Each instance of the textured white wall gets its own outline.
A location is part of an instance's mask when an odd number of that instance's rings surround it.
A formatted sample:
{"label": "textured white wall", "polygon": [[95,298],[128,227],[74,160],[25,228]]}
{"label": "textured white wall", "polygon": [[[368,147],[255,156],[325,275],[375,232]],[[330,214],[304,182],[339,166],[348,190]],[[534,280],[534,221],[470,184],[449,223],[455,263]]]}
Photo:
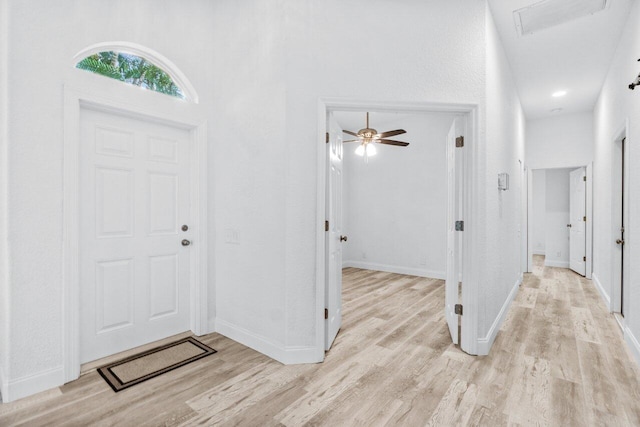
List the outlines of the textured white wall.
{"label": "textured white wall", "polygon": [[545,255],[546,234],[545,231],[546,207],[546,194],[545,170],[532,170],[532,177],[533,181],[532,188],[532,218],[530,218],[532,226],[532,248],[534,254]]}
{"label": "textured white wall", "polygon": [[594,138],[593,133],[593,112],[583,112],[585,113],[566,114],[548,118],[527,121],[526,134],[526,162],[528,167],[533,169],[556,168],[575,166],[585,166],[593,161]]}
{"label": "textured white wall", "polygon": [[446,224],[447,202],[446,169],[446,136],[455,116],[440,114],[417,114],[403,117],[401,121],[374,123],[377,130],[404,128],[409,132],[397,138],[411,142],[407,148],[395,147],[377,144],[378,153],[365,164],[363,158],[354,153],[357,144],[345,144],[344,183],[345,195],[343,215],[349,240],[344,246],[343,259],[345,265],[439,278],[444,278],[446,270]]}
{"label": "textured white wall", "polygon": [[[631,260],[630,275],[628,282],[629,293],[626,299],[625,319],[629,329],[625,332],[635,335],[636,340],[640,338],[640,263],[632,261],[638,259],[638,251],[640,247],[635,239],[640,233],[640,169],[632,165],[640,165],[640,152],[637,147],[640,142],[640,93],[638,89],[631,91],[627,87],[640,72],[640,67],[637,61],[640,50],[640,3],[634,2],[621,39],[594,111],[595,147],[594,170],[594,276],[601,284],[605,293],[611,296],[612,284],[612,252],[615,248],[615,240],[618,236],[613,234],[612,225],[612,177],[619,175],[619,168],[613,166],[613,142],[617,132],[624,125],[625,119],[629,119],[630,129],[628,137],[630,158],[629,159],[629,218],[626,237]],[[640,356],[640,348],[634,347],[636,357]]]}
{"label": "textured white wall", "polygon": [[[344,97],[375,100],[477,103],[480,107],[478,189],[482,195],[477,221],[484,226],[479,230],[480,336],[493,324],[518,275],[517,159],[523,158],[524,122],[508,66],[484,1],[453,0],[445,2],[399,1],[311,1],[168,1],[33,0],[9,3],[11,60],[8,64],[12,91],[9,108],[10,165],[9,226],[11,289],[10,375],[13,381],[57,369],[61,366],[62,120],[62,83],[73,74],[69,61],[78,50],[94,43],[117,39],[146,45],[171,59],[192,81],[209,116],[211,271],[217,287],[209,290],[218,323],[269,345],[293,350],[316,345],[315,257],[317,224],[325,218],[316,218],[317,113],[319,97]],[[498,194],[495,181],[499,171],[512,174],[512,190]],[[238,232],[238,245],[224,242],[227,230]],[[376,27],[376,31],[361,31],[362,26]],[[379,27],[380,17],[386,17],[386,24]],[[374,66],[361,58],[373,58]]]}
{"label": "textured white wall", "polygon": [[[525,121],[509,64],[491,15],[487,10],[486,19],[486,76],[487,80],[486,93],[486,145],[479,151],[485,154],[486,168],[482,170],[480,176],[486,180],[483,190],[483,211],[478,219],[483,226],[480,237],[484,245],[478,255],[482,269],[480,275],[480,309],[478,339],[491,340],[490,334],[498,332],[494,329],[499,326],[496,321],[499,317],[521,274],[520,265],[521,242],[520,237],[521,216],[520,211],[521,183],[518,160],[524,160]],[[506,191],[497,191],[497,175],[504,172],[510,174],[510,189]]]}
{"label": "textured white wall", "polygon": [[18,387],[31,377],[57,375],[62,366],[62,282],[63,83],[73,83],[73,75],[84,71],[73,69],[72,57],[83,48],[94,43],[114,40],[134,42],[151,48],[171,59],[189,78],[201,96],[203,109],[211,98],[209,88],[210,50],[204,40],[212,40],[210,18],[212,14],[210,3],[204,0],[172,1],[85,1],[63,0],[54,3],[44,0],[31,0],[22,2],[1,2],[9,7],[9,54],[8,69],[11,94],[9,101],[8,132],[10,142],[8,156],[10,171],[8,234],[11,253],[9,267],[11,286],[8,302],[11,308],[9,344],[8,379]]}
{"label": "textured white wall", "polygon": [[570,214],[569,209],[570,195],[569,186],[570,182],[569,175],[571,169],[547,169],[545,172],[545,236],[545,265],[557,267],[568,268],[569,264],[569,230],[566,225],[570,222]]}
{"label": "textured white wall", "polygon": [[7,129],[8,93],[9,87],[7,79],[9,37],[8,2],[4,1],[0,3],[0,395],[4,391],[6,395],[8,375],[7,366],[8,352],[9,322],[8,324],[10,306],[9,293],[8,254],[7,227],[8,204],[7,200],[8,182],[8,138]]}
{"label": "textured white wall", "polygon": [[[325,218],[316,218],[317,114],[319,97],[346,97],[359,99],[402,101],[474,102],[484,106],[485,91],[484,68],[484,29],[485,3],[459,0],[440,2],[427,2],[408,0],[397,2],[382,0],[347,2],[336,0],[319,2],[308,0],[287,3],[285,11],[287,34],[286,54],[287,98],[286,104],[287,156],[283,166],[286,171],[286,205],[285,255],[287,299],[287,345],[312,345],[316,342],[315,277],[316,230],[318,222]],[[484,139],[484,127],[482,122],[480,140]],[[385,17],[385,25],[379,25],[381,17]],[[362,27],[376,29],[362,32]],[[453,28],[465,28],[454,32]]]}

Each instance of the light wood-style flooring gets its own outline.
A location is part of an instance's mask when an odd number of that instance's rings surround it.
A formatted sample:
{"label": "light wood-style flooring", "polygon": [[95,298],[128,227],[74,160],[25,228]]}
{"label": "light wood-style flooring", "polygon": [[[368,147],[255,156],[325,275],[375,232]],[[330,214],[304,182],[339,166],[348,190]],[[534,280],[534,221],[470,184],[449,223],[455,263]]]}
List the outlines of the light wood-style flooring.
{"label": "light wood-style flooring", "polygon": [[286,366],[215,333],[200,339],[217,350],[216,354],[116,394],[93,370],[67,385],[12,403],[0,405],[0,426],[114,425],[123,426],[159,425],[324,426],[425,425],[547,425],[551,426],[640,425],[640,372],[627,350],[618,327],[591,282],[565,269],[543,268],[539,257],[533,274],[528,274],[488,357],[468,356],[451,343],[443,316],[444,292],[443,281],[349,268],[344,270],[344,318],[342,330],[323,364]]}

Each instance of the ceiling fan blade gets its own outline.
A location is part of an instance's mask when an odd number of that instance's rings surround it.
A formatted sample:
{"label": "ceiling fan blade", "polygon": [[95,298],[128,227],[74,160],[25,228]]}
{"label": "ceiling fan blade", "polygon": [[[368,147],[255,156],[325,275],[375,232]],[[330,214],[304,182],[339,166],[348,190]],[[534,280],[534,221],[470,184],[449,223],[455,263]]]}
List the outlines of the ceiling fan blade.
{"label": "ceiling fan blade", "polygon": [[406,133],[407,132],[403,129],[396,129],[398,130],[393,130],[385,132],[383,132],[377,135],[379,138],[386,138],[392,136],[394,136]]}
{"label": "ceiling fan blade", "polygon": [[406,142],[391,140],[385,139],[381,139],[376,141],[376,142],[383,144],[398,146],[402,146],[405,147],[409,145],[410,144]]}
{"label": "ceiling fan blade", "polygon": [[347,140],[341,141],[344,143],[354,142],[358,142],[361,140],[357,139],[352,139],[354,140]]}
{"label": "ceiling fan blade", "polygon": [[344,133],[354,136],[358,137],[358,134],[354,132],[347,130],[343,130]]}

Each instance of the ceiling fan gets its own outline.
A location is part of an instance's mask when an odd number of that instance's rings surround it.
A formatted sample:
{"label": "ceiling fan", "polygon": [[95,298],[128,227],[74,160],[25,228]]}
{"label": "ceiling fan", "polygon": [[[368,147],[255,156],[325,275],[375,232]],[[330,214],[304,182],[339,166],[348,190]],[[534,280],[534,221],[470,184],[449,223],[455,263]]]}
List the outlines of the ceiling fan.
{"label": "ceiling fan", "polygon": [[343,130],[344,133],[357,137],[357,139],[343,141],[344,143],[355,142],[360,142],[360,144],[356,150],[355,153],[360,156],[364,156],[366,161],[369,156],[375,155],[377,151],[375,147],[372,143],[377,143],[405,147],[410,143],[387,139],[385,138],[406,133],[406,131],[402,129],[393,130],[379,133],[377,130],[369,127],[369,114],[367,111],[366,116],[366,126],[364,129],[360,129],[357,133],[347,130]]}

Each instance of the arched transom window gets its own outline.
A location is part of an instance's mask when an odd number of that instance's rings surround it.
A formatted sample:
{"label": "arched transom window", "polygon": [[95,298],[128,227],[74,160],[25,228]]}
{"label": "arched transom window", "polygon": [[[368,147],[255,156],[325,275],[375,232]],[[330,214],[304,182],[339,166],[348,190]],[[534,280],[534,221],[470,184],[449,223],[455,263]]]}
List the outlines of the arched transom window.
{"label": "arched transom window", "polygon": [[104,76],[108,77],[133,85],[183,99],[186,98],[184,91],[174,81],[166,71],[144,58],[133,54],[110,50],[98,52],[90,55],[81,60],[76,64],[76,68],[86,70]]}

